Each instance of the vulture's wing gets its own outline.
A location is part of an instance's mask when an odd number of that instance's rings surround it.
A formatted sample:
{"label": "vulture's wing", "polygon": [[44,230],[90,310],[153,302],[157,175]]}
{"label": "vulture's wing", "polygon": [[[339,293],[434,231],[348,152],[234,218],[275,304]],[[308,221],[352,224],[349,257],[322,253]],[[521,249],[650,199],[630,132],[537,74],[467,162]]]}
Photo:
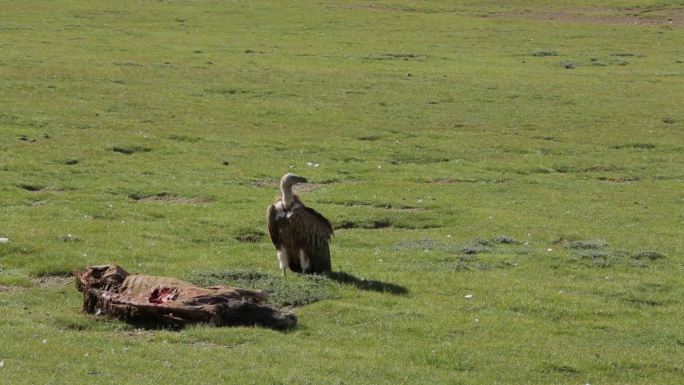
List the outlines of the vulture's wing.
{"label": "vulture's wing", "polygon": [[311,260],[311,272],[318,273],[323,273],[331,271],[331,266],[329,246],[329,241],[333,233],[333,229],[329,220],[312,208],[304,207],[301,213],[301,224],[306,235],[305,245],[306,251]]}
{"label": "vulture's wing", "polygon": [[308,207],[304,207],[304,211],[303,215],[306,217],[305,221],[311,224],[311,233],[323,238],[329,240],[334,233],[332,225],[328,219],[318,212],[312,208]]}
{"label": "vulture's wing", "polygon": [[274,203],[268,206],[267,213],[268,228],[272,242],[277,249],[281,242],[279,236],[278,224],[276,218],[278,214]]}

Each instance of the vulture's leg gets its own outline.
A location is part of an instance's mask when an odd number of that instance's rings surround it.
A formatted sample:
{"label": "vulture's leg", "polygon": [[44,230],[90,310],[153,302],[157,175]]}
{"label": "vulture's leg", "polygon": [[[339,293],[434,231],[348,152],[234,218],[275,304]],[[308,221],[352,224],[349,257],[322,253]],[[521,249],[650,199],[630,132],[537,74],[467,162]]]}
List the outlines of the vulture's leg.
{"label": "vulture's leg", "polygon": [[309,272],[310,270],[311,265],[310,260],[303,249],[299,249],[299,256],[300,264],[302,268],[302,273],[305,274]]}
{"label": "vulture's leg", "polygon": [[282,272],[282,276],[284,277],[286,273],[286,270],[289,266],[288,257],[286,249],[284,247],[277,250],[277,257],[279,261],[279,266]]}

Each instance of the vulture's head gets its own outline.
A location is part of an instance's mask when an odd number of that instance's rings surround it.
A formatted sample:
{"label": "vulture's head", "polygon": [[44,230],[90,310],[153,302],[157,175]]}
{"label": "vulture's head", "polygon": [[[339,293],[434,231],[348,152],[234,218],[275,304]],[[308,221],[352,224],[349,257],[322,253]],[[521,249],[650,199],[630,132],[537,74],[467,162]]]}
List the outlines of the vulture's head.
{"label": "vulture's head", "polygon": [[307,183],[307,179],[303,177],[290,173],[286,173],[282,178],[280,183],[281,187],[288,188],[296,184],[301,183]]}

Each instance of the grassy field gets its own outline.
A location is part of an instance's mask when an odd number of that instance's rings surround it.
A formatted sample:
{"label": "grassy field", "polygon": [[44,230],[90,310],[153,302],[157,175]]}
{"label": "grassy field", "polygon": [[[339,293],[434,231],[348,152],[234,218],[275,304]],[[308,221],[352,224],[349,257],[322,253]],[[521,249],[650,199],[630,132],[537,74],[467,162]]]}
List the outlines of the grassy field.
{"label": "grassy field", "polygon": [[[131,1],[0,1],[0,239],[0,316],[0,384],[682,384],[684,373],[684,4],[680,1],[583,1]],[[81,313],[82,298],[66,274],[89,265],[116,262],[132,273],[176,276],[201,284],[222,283],[268,289],[276,305],[294,305],[300,326],[286,333],[259,328],[192,327],[181,331],[147,330]],[[277,194],[277,180],[288,171],[310,178],[300,194],[304,202],[326,215],[337,228],[332,247],[333,269],[344,279],[280,277],[275,252],[266,233],[265,209]]]}

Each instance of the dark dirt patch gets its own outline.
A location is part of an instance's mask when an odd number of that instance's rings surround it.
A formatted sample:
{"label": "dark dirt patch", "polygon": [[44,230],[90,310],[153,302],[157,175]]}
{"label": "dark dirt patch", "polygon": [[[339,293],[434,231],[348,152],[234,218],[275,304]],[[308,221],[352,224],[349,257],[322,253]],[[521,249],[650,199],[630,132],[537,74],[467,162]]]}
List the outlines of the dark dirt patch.
{"label": "dark dirt patch", "polygon": [[43,276],[39,277],[34,280],[35,284],[40,287],[47,288],[65,287],[74,284],[74,279],[73,275],[53,275]]}
{"label": "dark dirt patch", "polygon": [[251,91],[243,89],[233,88],[227,87],[223,87],[221,88],[216,88],[206,89],[205,92],[207,93],[227,96],[244,94],[248,94],[252,92]]}
{"label": "dark dirt patch", "polygon": [[235,238],[238,242],[245,243],[257,243],[261,241],[265,235],[265,233],[258,231],[247,231],[243,232],[240,232]]}
{"label": "dark dirt patch", "polygon": [[55,237],[56,240],[63,242],[80,242],[81,240],[80,238],[76,237],[71,234],[66,234],[66,235]]}
{"label": "dark dirt patch", "polygon": [[110,149],[114,152],[123,154],[127,155],[131,155],[137,153],[141,153],[150,152],[151,148],[139,146],[115,146]]}
{"label": "dark dirt patch", "polygon": [[42,191],[45,187],[45,186],[33,184],[18,184],[17,186],[27,191],[37,192],[38,191]]}
{"label": "dark dirt patch", "polygon": [[552,372],[570,374],[577,374],[581,373],[579,370],[569,365],[561,364],[549,363],[545,363],[542,368],[542,372]]}
{"label": "dark dirt patch", "polygon": [[658,252],[654,251],[643,251],[633,255],[633,258],[639,260],[643,259],[652,260],[656,260],[668,258],[666,256]]}
{"label": "dark dirt patch", "polygon": [[382,138],[381,137],[380,135],[366,135],[364,136],[358,137],[357,139],[361,141],[376,141]]}
{"label": "dark dirt patch", "polygon": [[68,159],[63,162],[64,165],[75,165],[79,163],[79,160],[75,159]]}
{"label": "dark dirt patch", "polygon": [[530,52],[529,56],[538,57],[544,57],[555,56],[559,56],[559,53],[556,51],[536,51],[531,53]]}
{"label": "dark dirt patch", "polygon": [[407,53],[384,53],[373,58],[380,60],[422,60],[427,58],[427,55],[423,54]]}
{"label": "dark dirt patch", "polygon": [[21,183],[16,185],[18,187],[31,192],[62,192],[66,190],[67,189],[62,188],[50,187],[44,185],[38,184]]}
{"label": "dark dirt patch", "polygon": [[148,195],[144,194],[135,193],[129,195],[129,199],[138,202],[158,202],[171,204],[188,205],[203,205],[213,203],[213,200],[204,198],[200,198],[194,197],[190,198],[178,196],[167,192],[160,192],[162,193]]}
{"label": "dark dirt patch", "polygon": [[502,236],[498,236],[492,239],[493,242],[499,244],[508,244],[506,245],[520,244],[520,242],[513,238],[503,235]]}
{"label": "dark dirt patch", "polygon": [[649,150],[654,149],[658,146],[657,145],[650,143],[642,143],[636,142],[638,143],[632,143],[613,145],[608,148],[615,149],[638,149]]}
{"label": "dark dirt patch", "polygon": [[172,134],[174,135],[169,135],[167,138],[170,140],[181,142],[194,143],[201,141],[202,139],[201,137],[184,135],[176,134]]}
{"label": "dark dirt patch", "polygon": [[353,229],[357,228],[366,229],[380,229],[392,227],[392,222],[388,219],[375,219],[377,220],[353,221],[346,220],[338,223],[333,227],[336,229]]}
{"label": "dark dirt patch", "polygon": [[624,298],[624,301],[637,305],[653,307],[663,306],[667,305],[671,303],[671,301],[661,300],[656,300],[643,298],[633,297],[626,297],[628,298]]}
{"label": "dark dirt patch", "polygon": [[642,179],[639,177],[598,177],[597,180],[604,182],[618,184],[626,184],[639,182]]}
{"label": "dark dirt patch", "polygon": [[552,136],[531,136],[531,139],[543,140],[548,141],[558,141],[559,139],[558,137]]}

